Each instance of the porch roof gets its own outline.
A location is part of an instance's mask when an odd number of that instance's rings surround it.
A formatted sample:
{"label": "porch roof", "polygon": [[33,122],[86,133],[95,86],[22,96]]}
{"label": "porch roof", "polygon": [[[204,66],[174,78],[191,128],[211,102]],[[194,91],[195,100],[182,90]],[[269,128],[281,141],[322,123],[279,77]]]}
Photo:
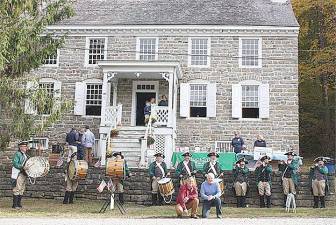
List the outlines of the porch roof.
{"label": "porch roof", "polygon": [[142,79],[146,79],[161,78],[162,73],[175,73],[178,79],[182,78],[182,71],[179,62],[175,61],[137,61],[133,60],[121,61],[107,60],[105,61],[99,61],[98,66],[102,69],[104,73],[115,73],[115,76],[119,78],[138,79],[138,78]]}

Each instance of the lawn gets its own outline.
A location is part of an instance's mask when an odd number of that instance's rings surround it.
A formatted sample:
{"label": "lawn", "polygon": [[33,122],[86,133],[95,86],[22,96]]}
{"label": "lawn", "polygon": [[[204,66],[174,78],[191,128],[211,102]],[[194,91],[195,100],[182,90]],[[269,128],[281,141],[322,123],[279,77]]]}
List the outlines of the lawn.
{"label": "lawn", "polygon": [[[113,210],[108,210],[103,214],[97,214],[103,202],[99,201],[78,200],[73,205],[63,205],[60,200],[32,199],[23,199],[23,203],[24,209],[19,210],[11,209],[11,198],[1,198],[0,203],[0,217],[42,217],[87,218],[104,217],[142,218],[175,218],[174,206],[160,206],[152,207],[129,204],[124,205],[127,211],[127,215],[121,215],[117,209]],[[239,209],[231,207],[227,207],[223,206],[223,217],[230,218],[239,218],[244,217],[248,218],[265,217],[336,217],[336,207],[322,209],[302,208],[298,208],[296,214],[292,213],[286,213],[283,208],[275,208],[269,209],[251,208]],[[212,216],[214,216],[214,208],[212,211]]]}

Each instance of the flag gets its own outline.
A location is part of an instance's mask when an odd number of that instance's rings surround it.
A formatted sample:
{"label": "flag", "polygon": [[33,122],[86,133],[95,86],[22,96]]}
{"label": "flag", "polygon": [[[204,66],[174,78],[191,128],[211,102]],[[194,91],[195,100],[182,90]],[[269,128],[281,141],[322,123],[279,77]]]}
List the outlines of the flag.
{"label": "flag", "polygon": [[62,157],[60,157],[57,162],[56,165],[56,167],[61,167],[63,165],[63,161]]}
{"label": "flag", "polygon": [[97,190],[99,193],[103,192],[104,189],[107,185],[105,181],[103,179],[102,181],[98,187],[97,186]]}
{"label": "flag", "polygon": [[99,160],[95,163],[94,167],[97,168],[101,167],[101,160]]}
{"label": "flag", "polygon": [[107,185],[108,190],[112,192],[116,191],[115,190],[114,184],[113,183],[111,179],[110,179]]}

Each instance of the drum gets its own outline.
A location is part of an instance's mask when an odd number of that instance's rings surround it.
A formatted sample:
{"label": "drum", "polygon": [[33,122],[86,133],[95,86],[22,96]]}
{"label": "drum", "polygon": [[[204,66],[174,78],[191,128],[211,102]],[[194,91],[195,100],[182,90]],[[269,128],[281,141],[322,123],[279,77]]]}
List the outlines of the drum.
{"label": "drum", "polygon": [[106,165],[106,176],[112,177],[115,178],[124,178],[124,159],[118,159],[120,160],[114,159],[108,159]]}
{"label": "drum", "polygon": [[[194,175],[193,177],[189,178],[192,179],[192,184],[197,187],[196,177],[195,179]],[[180,183],[183,184],[183,185],[187,183],[187,179],[182,179]]]}
{"label": "drum", "polygon": [[74,159],[69,162],[68,171],[68,175],[71,180],[81,180],[86,178],[87,174],[88,167],[88,163],[84,160],[74,160]]}
{"label": "drum", "polygon": [[171,178],[162,178],[162,179],[158,181],[159,189],[161,195],[166,197],[172,195],[174,192],[174,188],[173,183]]}
{"label": "drum", "polygon": [[32,157],[27,160],[24,165],[23,168],[28,176],[32,178],[44,177],[45,176],[48,174],[50,167],[48,160],[49,159],[39,156],[35,156],[37,157]]}
{"label": "drum", "polygon": [[217,178],[213,180],[219,184],[222,195],[224,194],[224,190],[225,188],[223,179]]}

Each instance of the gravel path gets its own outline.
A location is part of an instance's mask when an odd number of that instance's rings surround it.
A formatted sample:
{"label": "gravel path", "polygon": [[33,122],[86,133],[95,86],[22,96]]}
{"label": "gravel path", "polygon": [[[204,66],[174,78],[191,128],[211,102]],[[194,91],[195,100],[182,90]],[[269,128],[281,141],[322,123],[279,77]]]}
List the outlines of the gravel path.
{"label": "gravel path", "polygon": [[7,225],[136,225],[162,225],[166,224],[171,225],[224,225],[222,224],[229,225],[256,225],[276,223],[276,225],[332,225],[336,224],[336,218],[295,218],[291,219],[283,218],[268,218],[246,219],[247,218],[239,219],[227,219],[227,218],[218,220],[216,219],[200,219],[196,220],[192,219],[86,219],[67,219],[45,218],[0,218],[0,224]]}

